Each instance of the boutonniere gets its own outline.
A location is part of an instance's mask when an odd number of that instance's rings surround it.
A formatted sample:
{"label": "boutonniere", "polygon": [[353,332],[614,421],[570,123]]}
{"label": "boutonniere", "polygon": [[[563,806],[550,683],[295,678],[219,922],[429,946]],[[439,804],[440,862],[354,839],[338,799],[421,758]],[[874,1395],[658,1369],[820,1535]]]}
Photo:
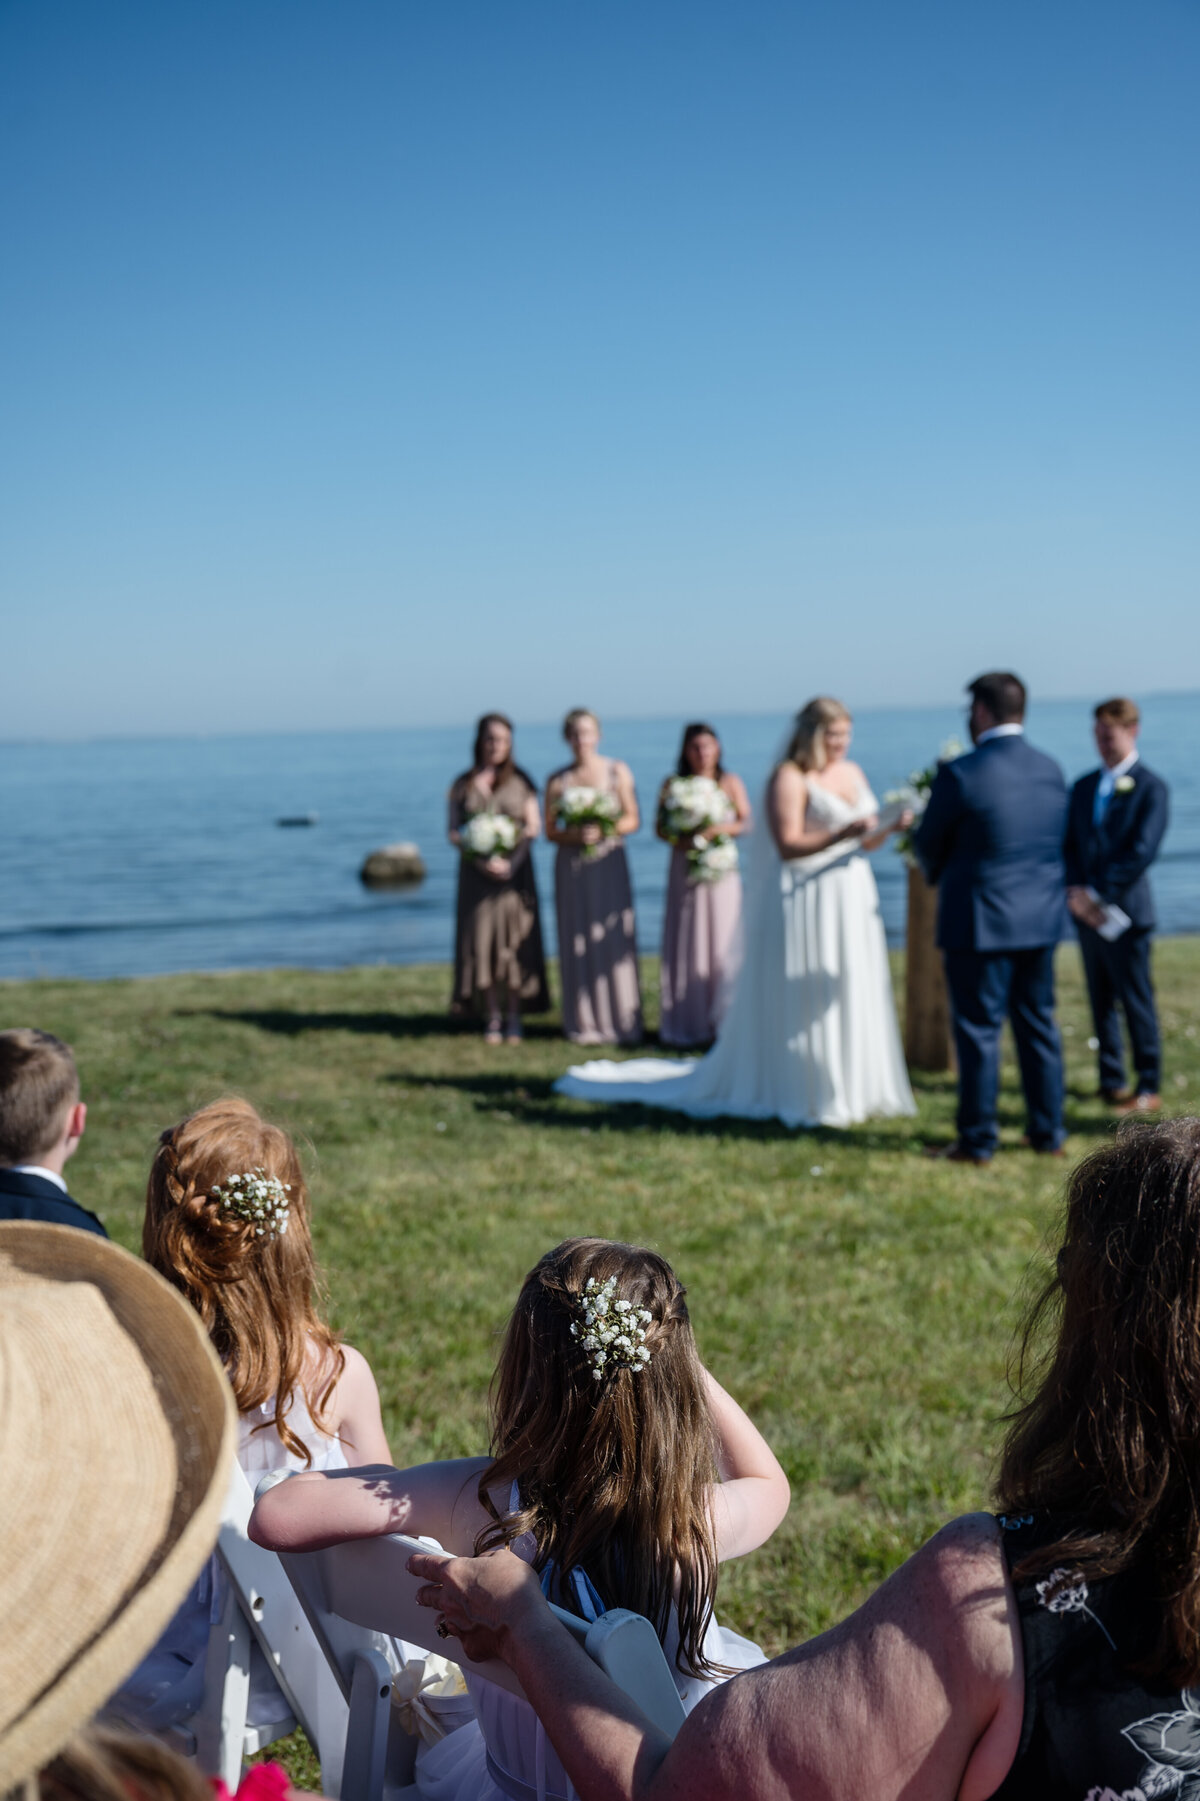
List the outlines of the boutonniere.
{"label": "boutonniere", "polygon": [[1126,794],[1132,792],[1135,787],[1135,778],[1128,774],[1117,779],[1114,785],[1114,793],[1119,794]]}

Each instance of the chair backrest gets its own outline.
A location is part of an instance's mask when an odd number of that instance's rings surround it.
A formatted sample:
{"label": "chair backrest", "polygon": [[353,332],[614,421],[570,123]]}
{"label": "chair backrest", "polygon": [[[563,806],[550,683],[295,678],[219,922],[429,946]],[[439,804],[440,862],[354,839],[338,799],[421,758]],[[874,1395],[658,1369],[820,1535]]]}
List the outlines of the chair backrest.
{"label": "chair backrest", "polygon": [[[283,1554],[280,1560],[301,1596],[319,1639],[345,1640],[348,1626],[392,1635],[416,1646],[430,1639],[435,1617],[415,1601],[420,1582],[407,1571],[406,1560],[415,1551],[429,1551],[430,1543],[396,1534],[338,1544],[316,1552]],[[683,1704],[654,1629],[645,1617],[623,1609],[611,1610],[590,1623],[555,1606],[556,1617],[612,1679],[664,1733],[673,1738],[684,1718]],[[524,1690],[508,1666],[496,1659],[477,1663],[466,1656],[456,1637],[435,1641],[440,1654],[524,1699]]]}
{"label": "chair backrest", "polygon": [[206,1677],[205,1724],[197,1723],[197,1740],[202,1762],[213,1762],[211,1751],[206,1758],[200,1741],[218,1729],[226,1744],[221,1760],[223,1775],[235,1754],[230,1739],[237,1736],[239,1706],[241,1710],[241,1751],[253,1752],[299,1723],[320,1755],[326,1793],[339,1793],[341,1763],[347,1728],[347,1701],[277,1555],[249,1541],[246,1530],[254,1498],[242,1470],[235,1464],[216,1550],[238,1612],[261,1651],[294,1717],[264,1736],[245,1726],[245,1700],[237,1700],[239,1676],[241,1692],[247,1691],[245,1633],[240,1633],[231,1612],[211,1641]]}

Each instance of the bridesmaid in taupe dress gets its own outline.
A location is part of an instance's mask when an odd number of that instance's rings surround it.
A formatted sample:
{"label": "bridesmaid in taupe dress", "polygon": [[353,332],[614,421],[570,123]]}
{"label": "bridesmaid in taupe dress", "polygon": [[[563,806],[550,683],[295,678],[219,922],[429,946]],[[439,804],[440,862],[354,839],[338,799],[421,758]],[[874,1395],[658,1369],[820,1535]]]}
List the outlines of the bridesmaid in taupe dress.
{"label": "bridesmaid in taupe dress", "polygon": [[514,852],[482,861],[462,855],[459,870],[453,1012],[464,1014],[483,1008],[487,1043],[520,1042],[522,1011],[541,1012],[550,1008],[531,846],[541,829],[537,792],[532,780],[514,763],[512,722],[493,712],[478,722],[472,768],[458,777],[449,794],[449,840],[461,848],[461,828],[472,815],[485,811],[504,813],[520,827],[521,838]]}
{"label": "bridesmaid in taupe dress", "polygon": [[[573,753],[573,763],[550,777],[545,802],[547,838],[557,845],[556,894],[564,1033],[573,1043],[637,1045],[642,1035],[642,1012],[632,893],[623,838],[639,829],[640,820],[633,776],[625,763],[599,755],[600,725],[592,712],[579,708],[567,714],[562,732]],[[604,837],[599,826],[565,827],[558,822],[557,806],[563,790],[577,785],[612,791],[621,803],[614,836]]]}

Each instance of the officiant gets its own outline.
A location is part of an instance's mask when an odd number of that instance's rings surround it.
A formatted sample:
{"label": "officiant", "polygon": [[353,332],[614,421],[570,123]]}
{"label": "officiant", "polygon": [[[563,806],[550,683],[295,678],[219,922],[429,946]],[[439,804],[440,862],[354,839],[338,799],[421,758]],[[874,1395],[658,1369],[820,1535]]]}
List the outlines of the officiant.
{"label": "officiant", "polygon": [[[1151,941],[1156,922],[1148,871],[1158,852],[1168,821],[1168,790],[1165,782],[1141,761],[1138,749],[1140,711],[1131,699],[1118,697],[1101,703],[1094,712],[1094,735],[1103,766],[1079,779],[1072,791],[1064,849],[1070,910],[1077,925],[1098,1049],[1100,1097],[1121,1113],[1149,1113],[1160,1109],[1160,1039],[1151,974]],[[1127,1087],[1118,1008],[1125,1012],[1137,1081]]]}

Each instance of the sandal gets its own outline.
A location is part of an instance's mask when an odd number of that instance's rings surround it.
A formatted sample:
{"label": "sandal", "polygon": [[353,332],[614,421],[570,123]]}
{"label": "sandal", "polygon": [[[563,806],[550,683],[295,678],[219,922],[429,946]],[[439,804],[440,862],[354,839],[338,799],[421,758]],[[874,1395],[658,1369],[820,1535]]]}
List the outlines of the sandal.
{"label": "sandal", "polygon": [[497,1013],[488,1019],[484,1035],[484,1043],[490,1046],[500,1046],[503,1042],[502,1022],[500,1017]]}

